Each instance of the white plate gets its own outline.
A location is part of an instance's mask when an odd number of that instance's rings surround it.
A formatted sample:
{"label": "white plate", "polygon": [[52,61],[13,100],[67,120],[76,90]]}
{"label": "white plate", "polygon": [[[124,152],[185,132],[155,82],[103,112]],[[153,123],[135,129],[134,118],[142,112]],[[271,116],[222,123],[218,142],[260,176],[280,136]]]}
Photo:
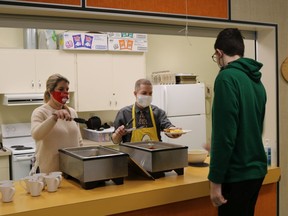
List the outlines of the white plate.
{"label": "white plate", "polygon": [[182,130],[182,132],[171,132],[173,133],[169,132],[164,132],[165,134],[170,135],[178,135],[185,134],[192,131],[193,130]]}

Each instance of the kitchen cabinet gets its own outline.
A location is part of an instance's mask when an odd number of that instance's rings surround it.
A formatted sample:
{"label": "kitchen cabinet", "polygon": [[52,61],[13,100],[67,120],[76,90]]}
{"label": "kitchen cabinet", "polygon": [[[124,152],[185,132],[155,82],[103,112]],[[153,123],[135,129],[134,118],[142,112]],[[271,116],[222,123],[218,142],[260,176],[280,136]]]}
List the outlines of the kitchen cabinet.
{"label": "kitchen cabinet", "polygon": [[10,152],[2,152],[0,149],[0,181],[3,180],[8,180],[10,179],[9,168],[9,158]]}
{"label": "kitchen cabinet", "polygon": [[46,88],[46,81],[49,76],[55,73],[59,73],[65,76],[69,79],[70,83],[69,87],[71,91],[75,90],[75,54],[67,53],[57,50],[44,50],[14,49],[1,49],[0,52],[1,72],[0,89],[0,93],[27,93],[44,92]]}
{"label": "kitchen cabinet", "polygon": [[0,88],[0,93],[16,93],[33,92],[35,87],[35,56],[33,51],[27,50],[13,50],[1,49],[0,52],[1,71]]}
{"label": "kitchen cabinet", "polygon": [[75,54],[59,50],[37,50],[35,53],[35,76],[37,87],[37,91],[39,91],[44,92],[46,88],[46,82],[49,76],[53,74],[58,73],[62,75],[68,79],[69,81],[69,91],[74,93],[75,89],[75,78],[76,74],[75,61]]}
{"label": "kitchen cabinet", "polygon": [[76,57],[77,67],[77,86],[78,84],[77,93],[77,111],[90,111],[113,110],[118,110],[127,105],[132,104],[135,100],[135,96],[133,95],[135,80],[145,77],[146,69],[145,54],[141,53],[123,53],[119,52],[111,53],[102,53],[96,52],[94,53],[77,53]]}

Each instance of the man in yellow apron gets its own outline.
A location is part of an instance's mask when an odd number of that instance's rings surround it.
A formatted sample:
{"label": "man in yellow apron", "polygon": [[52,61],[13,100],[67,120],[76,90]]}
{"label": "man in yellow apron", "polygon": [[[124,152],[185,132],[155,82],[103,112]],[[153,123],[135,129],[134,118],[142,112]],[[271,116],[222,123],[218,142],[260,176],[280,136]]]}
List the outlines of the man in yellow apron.
{"label": "man in yellow apron", "polygon": [[[136,98],[135,104],[127,106],[123,108],[118,112],[114,122],[115,131],[112,135],[112,140],[114,143],[129,142],[154,141],[161,141],[161,137],[160,132],[168,128],[175,128],[174,126],[166,116],[165,111],[156,106],[151,105],[152,99],[152,91],[153,93],[152,85],[150,81],[146,79],[141,79],[136,81],[135,86],[134,94]],[[180,136],[179,134],[172,135],[168,135],[171,138],[176,138]]]}

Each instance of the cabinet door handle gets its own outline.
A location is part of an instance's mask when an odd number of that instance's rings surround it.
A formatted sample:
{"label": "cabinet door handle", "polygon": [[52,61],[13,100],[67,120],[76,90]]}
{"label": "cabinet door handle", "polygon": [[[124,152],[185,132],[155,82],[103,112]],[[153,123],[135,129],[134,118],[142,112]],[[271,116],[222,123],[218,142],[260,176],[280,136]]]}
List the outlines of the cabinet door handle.
{"label": "cabinet door handle", "polygon": [[40,79],[38,82],[38,87],[41,88],[42,86]]}
{"label": "cabinet door handle", "polygon": [[112,105],[112,101],[110,99],[109,105],[111,106]]}
{"label": "cabinet door handle", "polygon": [[115,107],[117,107],[117,101],[115,101]]}
{"label": "cabinet door handle", "polygon": [[34,88],[34,81],[32,79],[31,84],[32,88]]}

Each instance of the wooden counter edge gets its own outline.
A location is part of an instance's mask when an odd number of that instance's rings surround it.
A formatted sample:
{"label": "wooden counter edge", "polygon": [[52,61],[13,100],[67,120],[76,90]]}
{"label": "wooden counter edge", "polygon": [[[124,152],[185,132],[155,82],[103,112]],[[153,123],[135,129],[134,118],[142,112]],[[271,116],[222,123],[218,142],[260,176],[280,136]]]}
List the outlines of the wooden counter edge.
{"label": "wooden counter edge", "polygon": [[[207,181],[191,184],[193,185],[180,185],[176,187],[170,188],[164,188],[159,190],[151,191],[143,193],[137,195],[142,196],[136,198],[134,194],[133,198],[128,196],[120,200],[115,201],[120,204],[119,208],[117,212],[113,210],[109,214],[123,213],[124,212],[142,209],[150,207],[158,206],[188,200],[205,197],[209,196],[209,181]],[[276,183],[280,180],[281,172],[279,167],[269,167],[267,175],[265,177],[263,184],[264,185]],[[146,200],[142,203],[135,202],[135,200],[139,200],[138,198],[142,198],[140,200]]]}
{"label": "wooden counter edge", "polygon": [[[172,187],[155,189],[156,190],[144,191],[136,193],[130,193],[122,195],[76,203],[65,205],[58,206],[35,210],[23,212],[16,213],[12,215],[19,216],[30,216],[37,215],[46,216],[56,214],[58,215],[63,214],[76,215],[80,214],[91,215],[108,215],[143,209],[146,208],[158,206],[188,200],[209,196],[209,184],[208,179],[207,181],[197,182],[198,183],[180,185]],[[280,178],[280,168],[276,167],[270,167],[263,183],[264,184],[268,184],[277,183]]]}
{"label": "wooden counter edge", "polygon": [[268,184],[279,182],[281,177],[281,171],[280,167],[269,167],[268,170],[267,176],[266,174],[263,184],[263,185]]}
{"label": "wooden counter edge", "polygon": [[7,156],[11,155],[11,151],[7,150],[6,151],[0,150],[0,156]]}

